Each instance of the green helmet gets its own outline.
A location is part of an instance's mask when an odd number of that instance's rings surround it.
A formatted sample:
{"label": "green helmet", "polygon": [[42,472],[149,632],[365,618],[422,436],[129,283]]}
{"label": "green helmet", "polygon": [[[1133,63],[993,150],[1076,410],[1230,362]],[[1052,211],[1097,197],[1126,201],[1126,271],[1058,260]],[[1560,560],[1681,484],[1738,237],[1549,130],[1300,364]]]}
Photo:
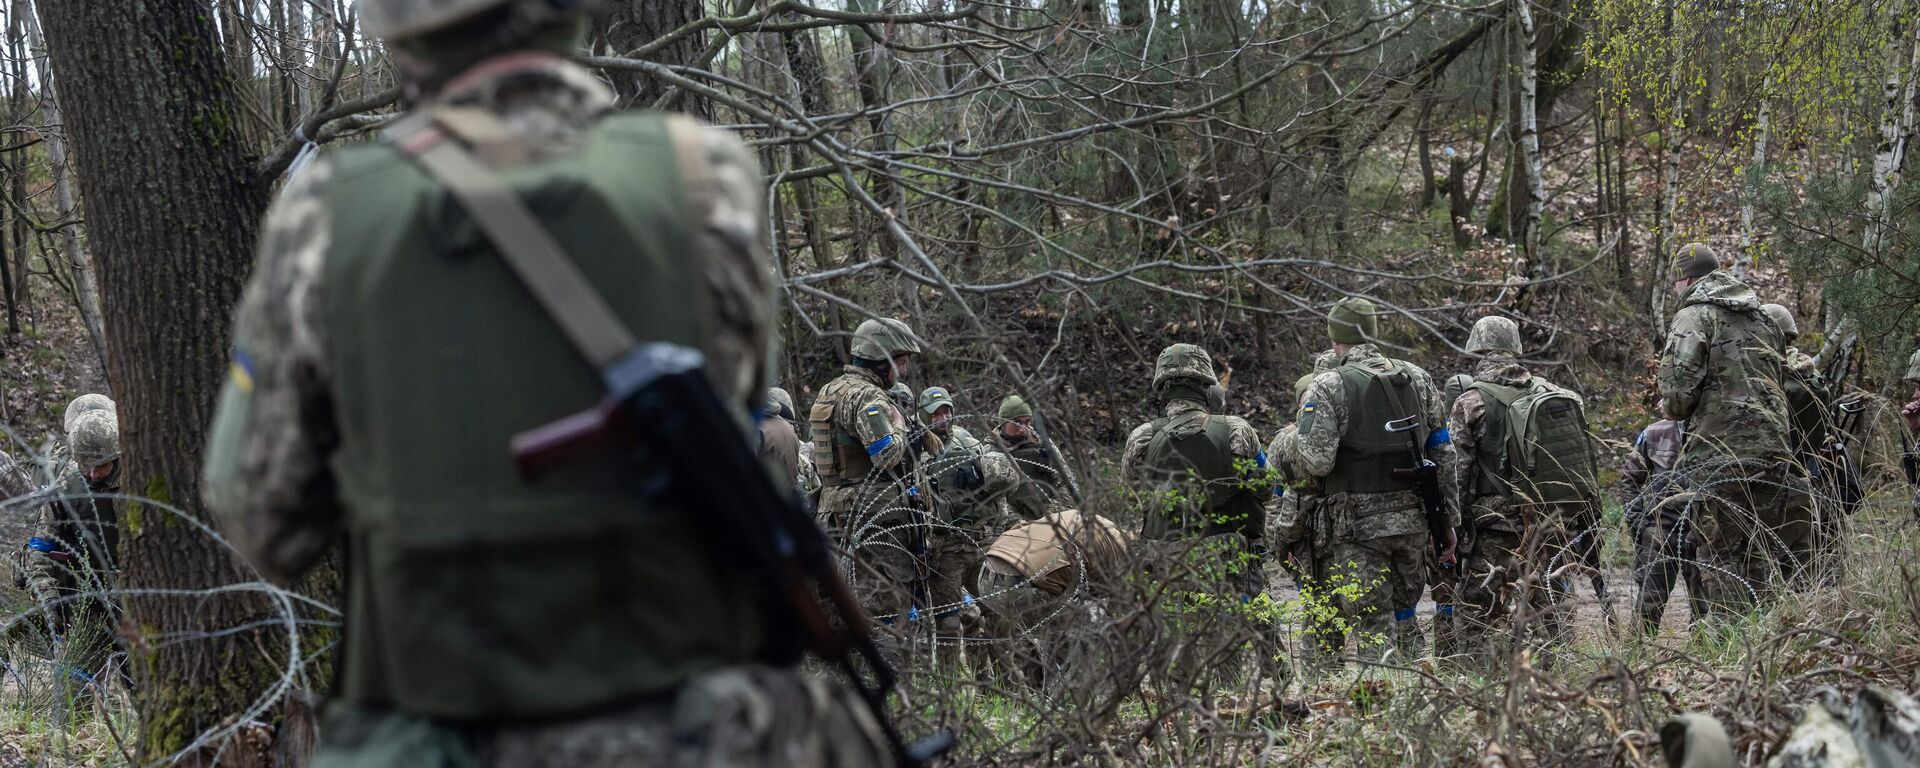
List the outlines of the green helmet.
{"label": "green helmet", "polygon": [[1020,395],[1010,395],[1001,402],[997,413],[1000,420],[1007,421],[1022,417],[1031,417],[1035,414],[1032,408]]}
{"label": "green helmet", "polygon": [[1670,275],[1669,279],[1676,282],[1683,279],[1703,277],[1719,268],[1718,255],[1705,243],[1688,243],[1675,251],[1670,262]]}
{"label": "green helmet", "polygon": [[1151,386],[1157,391],[1177,380],[1190,380],[1202,388],[1218,384],[1218,378],[1210,356],[1203,348],[1193,344],[1177,343],[1164,348],[1158,356]]}
{"label": "green helmet", "polygon": [[74,399],[66,408],[63,419],[63,430],[71,432],[79,416],[90,411],[102,410],[110,414],[117,414],[117,409],[114,401],[102,394],[84,394]]}
{"label": "green helmet", "polygon": [[73,462],[83,469],[96,467],[119,458],[120,452],[116,414],[102,410],[93,410],[79,415],[68,433],[68,441]]}
{"label": "green helmet", "polygon": [[872,361],[887,361],[899,355],[921,354],[923,350],[914,338],[914,333],[908,325],[900,320],[889,319],[870,319],[860,324],[855,330],[851,347],[851,354],[856,357]]}
{"label": "green helmet", "polygon": [[1308,390],[1316,374],[1310,373],[1302,376],[1297,379],[1294,385],[1295,403],[1296,407],[1303,401]]}
{"label": "green helmet", "polygon": [[951,407],[958,411],[957,406],[948,390],[942,387],[934,386],[922,391],[919,398],[919,404],[923,413],[930,416],[942,406]]}
{"label": "green helmet", "polygon": [[1465,346],[1465,351],[1471,354],[1483,354],[1490,351],[1501,350],[1518,355],[1523,351],[1519,328],[1513,320],[1498,316],[1488,316],[1480,319],[1474,324]]}
{"label": "green helmet", "polygon": [[358,5],[361,29],[367,35],[388,40],[398,40],[414,38],[456,26],[502,6],[521,5],[533,19],[550,19],[589,15],[601,4],[596,0],[363,0]]}
{"label": "green helmet", "polygon": [[1335,303],[1328,313],[1329,338],[1335,343],[1353,345],[1367,343],[1378,336],[1378,315],[1374,304],[1366,299],[1357,297],[1346,297]]}
{"label": "green helmet", "polygon": [[1768,318],[1774,322],[1782,331],[1789,341],[1798,336],[1797,324],[1790,310],[1779,304],[1765,304],[1761,308]]}
{"label": "green helmet", "polygon": [[1471,375],[1463,373],[1450,376],[1444,384],[1443,391],[1445,402],[1450,406],[1463,393],[1472,386],[1474,380]]}
{"label": "green helmet", "polygon": [[910,414],[916,409],[916,399],[913,392],[903,383],[896,382],[888,389],[888,395],[900,409],[903,413]]}

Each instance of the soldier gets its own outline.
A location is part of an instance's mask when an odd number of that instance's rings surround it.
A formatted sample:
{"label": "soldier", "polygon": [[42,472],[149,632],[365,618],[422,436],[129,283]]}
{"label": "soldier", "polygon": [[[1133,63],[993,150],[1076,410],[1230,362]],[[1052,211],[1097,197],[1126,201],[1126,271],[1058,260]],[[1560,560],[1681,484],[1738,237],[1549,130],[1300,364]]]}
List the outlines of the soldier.
{"label": "soldier", "polygon": [[[384,39],[413,108],[379,139],[330,150],[292,178],[267,214],[257,265],[235,314],[233,365],[208,444],[204,499],[240,552],[268,579],[297,579],[337,541],[345,541],[348,587],[337,692],[314,766],[640,766],[887,765],[876,724],[849,688],[801,674],[780,655],[754,572],[712,548],[702,510],[659,490],[667,472],[653,453],[593,456],[541,485],[522,481],[508,455],[509,440],[604,398],[607,386],[563,297],[641,338],[698,348],[715,395],[735,413],[739,441],[752,445],[748,414],[766,407],[773,310],[762,181],[751,152],[735,137],[675,115],[612,112],[613,94],[595,75],[567,59],[581,50],[594,3],[539,0],[363,0],[356,5],[365,32]],[[568,261],[590,293],[542,294],[508,266]]]}
{"label": "soldier", "polygon": [[792,396],[787,390],[777,387],[769,389],[769,409],[777,409],[777,415],[788,423],[795,436],[796,444],[794,463],[797,474],[794,485],[811,510],[817,503],[820,486],[819,479],[813,468],[811,452],[800,438],[805,432],[805,425],[799,420]]}
{"label": "soldier", "polygon": [[[1284,426],[1267,445],[1266,453],[1281,483],[1266,502],[1267,531],[1265,538],[1303,595],[1308,596],[1330,584],[1332,553],[1331,525],[1325,514],[1324,495],[1319,483],[1285,458],[1284,446],[1296,441],[1298,423]],[[1312,640],[1300,650],[1313,665],[1325,664],[1338,656],[1347,638],[1332,617],[1310,610],[1303,612],[1306,624],[1301,627],[1302,635]],[[1315,376],[1327,369],[1301,376],[1294,385],[1296,414]]]}
{"label": "soldier", "polygon": [[1692,617],[1697,620],[1702,612],[1701,604],[1700,569],[1695,560],[1698,536],[1684,515],[1685,503],[1670,503],[1679,487],[1674,471],[1685,437],[1685,423],[1662,418],[1641,431],[1623,469],[1618,494],[1635,547],[1632,571],[1638,587],[1635,610],[1642,633],[1656,635],[1677,575],[1686,583]]}
{"label": "soldier", "polygon": [[[1425,580],[1424,551],[1432,545],[1422,497],[1393,471],[1413,468],[1416,447],[1437,464],[1441,478],[1452,477],[1454,460],[1439,391],[1425,371],[1409,363],[1384,357],[1372,343],[1379,329],[1373,303],[1359,297],[1337,301],[1327,317],[1335,354],[1334,369],[1314,376],[1296,419],[1296,431],[1277,440],[1276,457],[1320,484],[1322,512],[1330,527],[1330,561],[1366,590],[1358,600],[1342,601],[1342,613],[1363,632],[1392,640],[1404,656],[1424,657],[1424,642],[1414,614]],[[1447,540],[1439,543],[1442,562],[1451,563],[1459,514],[1449,499],[1440,499],[1446,515]],[[1395,422],[1409,425],[1407,434],[1388,431]]]}
{"label": "soldier", "polygon": [[1690,490],[1688,518],[1699,534],[1703,602],[1710,616],[1751,607],[1774,576],[1769,558],[1775,536],[1806,502],[1805,489],[1792,467],[1786,399],[1777,382],[1784,380],[1782,332],[1764,314],[1752,289],[1719,267],[1713,252],[1702,244],[1689,244],[1673,254],[1673,289],[1680,303],[1668,333],[1657,376],[1665,418],[1688,423],[1689,436],[1677,469]]}
{"label": "soldier", "polygon": [[1008,499],[1014,511],[1027,520],[1037,520],[1049,512],[1081,503],[1077,482],[1052,441],[1043,440],[1034,422],[1036,412],[1020,395],[1009,395],[1001,403],[997,412],[998,424],[992,435],[997,449],[1013,458],[1027,479]]}
{"label": "soldier", "polygon": [[1024,480],[1013,459],[977,439],[954,422],[954,400],[945,388],[929,387],[918,398],[920,411],[927,420],[927,428],[940,438],[941,451],[924,457],[926,471],[931,480],[931,501],[935,513],[929,542],[929,600],[942,624],[950,630],[967,625],[980,613],[972,599],[980,592],[976,580],[981,553],[988,540],[989,530],[1011,517],[1002,500]]}
{"label": "soldier", "polygon": [[780,388],[770,388],[768,392],[768,401],[758,420],[761,459],[776,470],[782,483],[789,487],[798,487],[802,475],[799,438],[794,424],[790,395]]}
{"label": "soldier", "polygon": [[113,495],[119,492],[120,462],[117,416],[112,408],[95,408],[76,413],[66,437],[70,456],[56,481],[61,496],[40,507],[40,525],[25,554],[27,587],[44,612],[54,637],[60,639],[54,657],[67,673],[59,676],[62,685],[84,683],[83,692],[91,693],[108,679],[104,676],[114,650],[118,608],[108,593],[115,586],[118,521]]}
{"label": "soldier", "polygon": [[[1442,568],[1435,553],[1429,548],[1427,559],[1429,592],[1434,603],[1434,640],[1435,655],[1439,657],[1451,657],[1459,653],[1456,613],[1456,575],[1452,568]],[[1473,374],[1461,373],[1448,377],[1443,388],[1443,401],[1450,412],[1461,393],[1473,384]]]}
{"label": "soldier", "polygon": [[[1099,662],[1107,635],[1085,626],[1097,601],[1108,594],[1106,586],[1120,575],[1132,538],[1107,518],[1074,510],[1060,510],[1033,521],[1023,522],[994,539],[979,567],[978,579],[993,638],[992,652],[1003,661],[995,667],[1009,672],[1031,685],[1053,678],[1051,689],[1071,698],[1088,689],[1074,681],[1102,674]],[[1052,632],[1041,638],[1032,631],[1043,625],[1056,626],[1081,622],[1073,631]]]}
{"label": "soldier", "polygon": [[1564,641],[1573,604],[1565,576],[1549,576],[1582,559],[1574,540],[1597,536],[1597,474],[1580,397],[1534,375],[1516,360],[1523,349],[1518,325],[1508,318],[1488,315],[1474,324],[1465,351],[1481,356],[1471,383],[1452,404],[1448,427],[1459,459],[1454,481],[1460,493],[1465,544],[1460,559],[1459,629],[1461,646],[1484,662],[1497,657],[1493,632],[1509,620],[1506,608],[1510,600],[1528,608],[1547,642]]}
{"label": "soldier", "polygon": [[1121,462],[1121,476],[1131,489],[1146,500],[1141,537],[1162,541],[1235,534],[1250,541],[1263,539],[1265,525],[1263,504],[1269,489],[1255,487],[1267,463],[1254,429],[1242,418],[1208,412],[1206,390],[1218,383],[1209,354],[1193,344],[1173,344],[1160,352],[1151,385],[1162,404],[1162,418],[1138,426],[1127,439]]}
{"label": "soldier", "polygon": [[1841,543],[1849,480],[1858,481],[1846,476],[1845,462],[1834,459],[1831,449],[1835,442],[1830,414],[1832,395],[1815,361],[1793,345],[1798,336],[1797,323],[1788,309],[1778,304],[1765,304],[1761,309],[1782,333],[1782,353],[1785,376],[1779,383],[1787,403],[1790,440],[1796,474],[1805,479],[1824,504],[1808,504],[1798,511],[1806,517],[1786,520],[1786,528],[1778,534],[1784,547],[1780,554],[1781,566],[1788,581],[1823,580],[1833,576],[1839,566],[1839,553],[1833,549]]}

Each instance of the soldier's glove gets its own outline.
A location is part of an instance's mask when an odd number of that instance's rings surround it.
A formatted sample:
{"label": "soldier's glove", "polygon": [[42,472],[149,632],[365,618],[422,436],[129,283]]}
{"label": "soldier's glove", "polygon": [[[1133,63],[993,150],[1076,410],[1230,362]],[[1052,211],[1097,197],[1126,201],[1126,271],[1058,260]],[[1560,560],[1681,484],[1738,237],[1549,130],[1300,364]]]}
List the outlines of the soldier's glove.
{"label": "soldier's glove", "polygon": [[1907,429],[1911,432],[1920,430],[1920,400],[1915,400],[1907,403],[1902,407],[1901,413]]}

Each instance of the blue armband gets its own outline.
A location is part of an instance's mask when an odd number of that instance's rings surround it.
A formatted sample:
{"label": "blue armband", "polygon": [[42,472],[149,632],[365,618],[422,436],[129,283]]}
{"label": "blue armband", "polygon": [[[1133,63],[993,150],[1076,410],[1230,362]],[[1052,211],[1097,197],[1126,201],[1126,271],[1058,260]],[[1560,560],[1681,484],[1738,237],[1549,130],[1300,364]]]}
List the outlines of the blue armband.
{"label": "blue armband", "polygon": [[866,445],[865,451],[870,458],[878,455],[892,445],[894,441],[894,435],[887,435],[867,446]]}
{"label": "blue armband", "polygon": [[1451,437],[1448,429],[1443,428],[1430,434],[1425,446],[1429,450],[1451,443]]}
{"label": "blue armband", "polygon": [[1416,611],[1412,608],[1404,608],[1395,610],[1395,621],[1409,621],[1415,619]]}
{"label": "blue armband", "polygon": [[1276,486],[1273,490],[1273,494],[1275,498],[1285,498],[1285,486]]}
{"label": "blue armband", "polygon": [[37,536],[29,539],[28,544],[28,548],[38,552],[49,553],[59,551],[59,547],[53,542]]}
{"label": "blue armband", "polygon": [[1263,470],[1268,468],[1269,465],[1268,458],[1264,451],[1261,451],[1256,454],[1255,461],[1256,467]]}
{"label": "blue armband", "polygon": [[1435,608],[1435,612],[1437,616],[1454,616],[1454,606],[1451,604],[1437,604]]}

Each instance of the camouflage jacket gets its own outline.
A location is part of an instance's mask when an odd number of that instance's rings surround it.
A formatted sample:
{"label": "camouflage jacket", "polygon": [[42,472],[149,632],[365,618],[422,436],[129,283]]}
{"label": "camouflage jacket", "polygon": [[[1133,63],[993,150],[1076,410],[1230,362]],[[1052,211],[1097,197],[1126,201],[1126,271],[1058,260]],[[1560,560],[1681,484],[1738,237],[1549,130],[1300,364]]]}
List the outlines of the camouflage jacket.
{"label": "camouflage jacket", "polygon": [[1691,437],[1681,458],[1682,467],[1709,471],[1749,462],[1769,464],[1789,459],[1787,403],[1780,385],[1784,376],[1781,332],[1764,314],[1752,289],[1725,271],[1716,271],[1699,280],[1684,296],[1672,322],[1656,376],[1667,419],[1688,421]]}
{"label": "camouflage jacket", "polygon": [[[876,479],[881,476],[901,477],[913,457],[904,417],[877,374],[865,368],[848,363],[840,375],[823,387],[815,400],[814,410],[826,405],[832,408],[831,435],[812,434],[814,466],[817,472],[834,461],[825,442],[834,441],[846,449],[864,451],[865,460]],[[856,463],[851,471],[843,465],[838,476],[821,475],[822,482],[829,486],[857,485],[868,480],[867,471]]]}
{"label": "camouflage jacket", "polygon": [[[235,314],[234,348],[247,356],[247,383],[253,403],[246,423],[232,433],[211,438],[235,442],[224,452],[238,465],[208,472],[203,486],[206,505],[218,514],[235,547],[265,575],[285,581],[315,561],[336,538],[344,522],[330,460],[340,441],[333,419],[334,379],[323,305],[331,223],[326,199],[333,171],[325,154],[291,179],[265,215],[256,263]],[[709,295],[702,326],[710,330],[703,347],[712,380],[746,414],[765,405],[773,311],[770,262],[765,251],[763,184],[755,159],[737,137],[716,129],[705,130],[706,149],[716,188],[709,214],[697,237]],[[537,160],[580,146],[586,132],[613,105],[613,93],[585,68],[559,59],[544,59],[512,67],[494,68],[482,79],[450,83],[437,102],[487,109],[532,147]]]}
{"label": "camouflage jacket", "polygon": [[1026,520],[1036,520],[1055,510],[1078,505],[1078,486],[1056,446],[1041,443],[1036,433],[1017,440],[1009,437],[997,428],[991,434],[993,447],[1013,458],[1026,479],[1007,499],[1014,509]]}
{"label": "camouflage jacket", "polygon": [[[1124,448],[1121,461],[1121,476],[1131,489],[1141,493],[1150,490],[1153,483],[1149,467],[1144,467],[1144,459],[1156,433],[1152,421],[1140,425],[1130,433]],[[1243,418],[1228,416],[1230,427],[1228,451],[1236,461],[1261,462],[1264,456],[1261,450],[1257,433]],[[1170,422],[1183,418],[1192,419],[1210,415],[1203,404],[1191,400],[1177,399],[1169,402],[1163,407],[1163,415]]]}
{"label": "camouflage jacket", "polygon": [[[1273,460],[1284,462],[1308,478],[1325,478],[1332,472],[1343,436],[1358,425],[1350,425],[1342,378],[1335,369],[1316,373],[1295,421],[1299,428],[1290,434],[1284,431],[1275,442]],[[1427,531],[1419,498],[1412,490],[1362,494],[1333,494],[1323,497],[1336,539],[1358,541]],[[1447,414],[1439,392],[1428,374],[1417,366],[1403,363],[1412,374],[1423,420],[1432,437],[1427,455],[1439,465],[1442,479],[1456,476],[1456,455],[1447,431]],[[1383,356],[1374,345],[1365,344],[1352,347],[1336,361],[1336,367]],[[1460,519],[1457,491],[1449,488],[1447,502],[1449,524],[1458,527]]]}
{"label": "camouflage jacket", "polygon": [[114,500],[100,496],[119,493],[118,472],[102,484],[93,484],[72,461],[67,461],[57,482],[62,489],[60,497],[41,506],[39,523],[26,556],[26,576],[31,595],[43,602],[56,599],[61,591],[78,588],[94,590],[109,588],[114,584],[115,554],[118,548],[118,518]]}
{"label": "camouflage jacket", "polygon": [[[1478,450],[1487,433],[1487,404],[1481,391],[1467,388],[1453,401],[1449,418],[1449,430],[1457,458],[1457,467],[1453,477],[1467,522],[1476,529],[1494,529],[1518,533],[1520,523],[1506,495],[1480,496],[1478,478],[1480,470]],[[1514,387],[1525,387],[1534,377],[1510,355],[1490,355],[1476,364],[1473,374],[1474,381]]]}
{"label": "camouflage jacket", "polygon": [[1277,550],[1283,550],[1295,543],[1313,537],[1315,546],[1326,546],[1324,525],[1317,518],[1316,490],[1304,478],[1304,473],[1283,458],[1283,446],[1297,442],[1297,425],[1288,425],[1280,430],[1268,444],[1266,454],[1279,482],[1270,498],[1265,501],[1267,526],[1266,541]]}

